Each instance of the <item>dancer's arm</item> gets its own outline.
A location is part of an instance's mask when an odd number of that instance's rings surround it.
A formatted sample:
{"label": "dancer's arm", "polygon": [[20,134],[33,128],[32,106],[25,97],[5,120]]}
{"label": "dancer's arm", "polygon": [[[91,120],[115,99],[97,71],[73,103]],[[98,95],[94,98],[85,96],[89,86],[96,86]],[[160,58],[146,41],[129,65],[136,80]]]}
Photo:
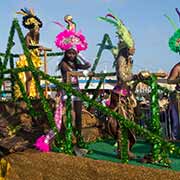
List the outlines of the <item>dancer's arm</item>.
{"label": "dancer's arm", "polygon": [[78,62],[77,67],[77,69],[85,69],[83,70],[90,68],[91,66],[92,65],[88,62],[84,63],[86,64],[79,64]]}
{"label": "dancer's arm", "polygon": [[179,63],[175,65],[172,69],[169,75],[168,80],[169,81],[170,80],[174,80],[178,78],[180,73],[180,64]]}
{"label": "dancer's arm", "polygon": [[78,54],[78,59],[83,62],[83,64],[81,63],[77,63],[76,65],[77,69],[85,69],[83,70],[90,68],[91,66],[91,64],[87,61],[85,59],[82,55],[83,54]]}

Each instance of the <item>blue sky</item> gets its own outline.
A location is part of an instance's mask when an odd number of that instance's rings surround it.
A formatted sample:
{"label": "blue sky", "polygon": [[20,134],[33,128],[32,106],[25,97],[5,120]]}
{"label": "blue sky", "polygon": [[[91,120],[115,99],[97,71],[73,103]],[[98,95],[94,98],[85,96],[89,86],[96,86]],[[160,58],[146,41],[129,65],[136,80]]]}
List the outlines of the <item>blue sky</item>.
{"label": "blue sky", "polygon": [[[134,60],[134,65],[133,70],[135,73],[142,70],[148,70],[152,72],[158,71],[160,69],[169,72],[173,65],[179,61],[179,55],[169,50],[168,43],[169,37],[174,33],[174,29],[164,16],[165,13],[170,16],[180,28],[180,21],[174,9],[179,6],[180,10],[180,4],[179,0],[88,0],[20,0],[3,0],[0,5],[0,52],[5,52],[10,28],[13,18],[17,17],[25,35],[27,31],[21,24],[22,18],[21,14],[17,16],[15,12],[24,7],[30,8],[34,8],[36,14],[43,22],[43,27],[41,30],[40,44],[53,49],[53,51],[59,51],[54,44],[55,37],[61,30],[58,26],[52,23],[52,21],[58,21],[65,25],[63,18],[67,14],[71,14],[77,24],[77,30],[81,30],[86,37],[88,44],[88,49],[82,54],[93,64],[98,48],[97,44],[101,42],[105,33],[109,34],[114,44],[118,43],[115,34],[115,28],[109,24],[104,22],[98,21],[96,17],[106,15],[110,8],[115,14],[121,18],[130,31],[135,41],[136,52],[133,58]],[[98,67],[97,71],[105,70],[113,72],[112,66],[113,58],[109,51],[104,51]],[[60,61],[61,57],[52,57],[48,59],[48,73],[54,75],[55,73],[55,69],[58,62]],[[15,41],[16,45],[12,48],[14,53],[22,53],[22,50],[16,34]]]}

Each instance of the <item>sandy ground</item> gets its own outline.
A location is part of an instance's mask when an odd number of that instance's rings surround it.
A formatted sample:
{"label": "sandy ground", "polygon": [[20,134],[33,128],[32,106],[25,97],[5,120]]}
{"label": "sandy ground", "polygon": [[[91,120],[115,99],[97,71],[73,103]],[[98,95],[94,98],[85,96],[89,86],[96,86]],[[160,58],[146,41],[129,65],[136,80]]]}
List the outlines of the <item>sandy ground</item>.
{"label": "sandy ground", "polygon": [[41,153],[37,151],[33,150],[28,150],[24,152],[15,153],[5,157],[11,164],[11,168],[8,176],[8,180],[97,180],[122,180],[120,179],[127,180],[167,180],[180,180],[180,172],[169,170],[163,170],[148,168],[141,166],[132,166],[134,165],[115,163],[106,161],[96,160],[86,158],[67,155],[60,153],[52,153],[54,152],[46,153]]}

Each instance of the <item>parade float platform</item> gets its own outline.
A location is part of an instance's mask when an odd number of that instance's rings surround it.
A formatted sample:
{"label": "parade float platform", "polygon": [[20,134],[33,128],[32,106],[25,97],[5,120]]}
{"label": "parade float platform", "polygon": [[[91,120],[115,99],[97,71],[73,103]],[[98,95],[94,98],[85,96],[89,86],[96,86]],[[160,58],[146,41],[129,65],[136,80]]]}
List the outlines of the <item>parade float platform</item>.
{"label": "parade float platform", "polygon": [[[93,143],[89,145],[89,149],[93,152],[89,154],[86,156],[93,159],[104,160],[114,162],[121,163],[121,160],[117,158],[116,153],[116,147],[114,147],[114,140],[112,140],[108,139],[100,142]],[[150,167],[160,169],[168,169],[158,164],[146,163],[142,163],[141,160],[145,155],[149,154],[150,150],[150,144],[149,144],[143,140],[137,140],[136,144],[133,146],[132,151],[136,156],[136,159],[132,160],[129,161],[129,164],[140,166]],[[173,155],[171,156],[170,157],[171,165],[170,169],[180,172],[180,160],[178,156]],[[178,146],[180,146],[180,143],[178,142],[174,143]]]}
{"label": "parade float platform", "polygon": [[[34,148],[33,144],[37,138],[48,130],[48,122],[45,113],[43,113],[42,104],[38,101],[33,101],[32,104],[35,110],[42,113],[38,118],[34,118],[29,115],[26,104],[22,101],[16,102],[4,102],[0,103],[0,130],[1,134],[0,143],[0,150],[5,154],[4,158],[10,163],[10,168],[8,176],[9,180],[60,180],[69,180],[104,179],[136,179],[141,180],[145,179],[149,180],[154,179],[163,180],[167,179],[169,180],[180,179],[180,159],[175,156],[170,156],[171,164],[171,168],[166,168],[156,164],[144,163],[140,162],[140,159],[146,154],[150,153],[150,145],[146,142],[142,140],[138,140],[136,144],[134,145],[132,151],[136,154],[137,159],[129,161],[129,164],[122,164],[120,159],[116,158],[116,148],[114,145],[114,140],[105,138],[102,122],[96,118],[93,114],[83,109],[82,114],[82,127],[83,125],[82,133],[85,141],[88,145],[89,153],[84,157],[79,157],[72,155],[67,155],[63,153],[54,153],[56,152],[43,153],[38,151]],[[55,107],[55,102],[49,99],[53,111]],[[177,146],[180,146],[180,143],[176,142]]]}

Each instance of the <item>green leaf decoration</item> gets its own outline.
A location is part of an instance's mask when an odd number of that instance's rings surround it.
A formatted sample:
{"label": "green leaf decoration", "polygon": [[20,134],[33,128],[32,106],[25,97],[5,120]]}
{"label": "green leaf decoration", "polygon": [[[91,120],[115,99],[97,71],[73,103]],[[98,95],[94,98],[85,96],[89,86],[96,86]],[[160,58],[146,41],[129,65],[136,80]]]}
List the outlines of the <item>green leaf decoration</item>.
{"label": "green leaf decoration", "polygon": [[[126,44],[127,47],[129,48],[134,47],[134,42],[132,38],[131,34],[124,24],[123,24],[122,20],[121,20],[110,11],[111,14],[107,14],[110,16],[102,17],[97,18],[101,20],[102,20],[114,25],[117,29],[117,33],[120,40],[121,41]],[[109,18],[114,18],[112,19]]]}
{"label": "green leaf decoration", "polygon": [[106,17],[98,17],[99,20],[102,20],[114,25],[116,28],[118,25],[118,23],[113,20]]}

